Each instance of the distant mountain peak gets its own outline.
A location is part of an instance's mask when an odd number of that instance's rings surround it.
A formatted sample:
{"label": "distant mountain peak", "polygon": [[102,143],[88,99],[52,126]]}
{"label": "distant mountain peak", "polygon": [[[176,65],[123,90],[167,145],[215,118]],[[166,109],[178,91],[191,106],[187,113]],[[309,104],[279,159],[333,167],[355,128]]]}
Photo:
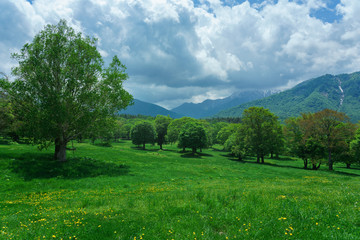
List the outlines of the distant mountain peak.
{"label": "distant mountain peak", "polygon": [[171,111],[187,116],[195,118],[202,118],[209,117],[225,109],[232,107],[254,100],[263,98],[275,93],[279,90],[243,90],[238,92],[237,92],[228,97],[214,100],[208,99],[200,103],[185,103],[171,110]]}

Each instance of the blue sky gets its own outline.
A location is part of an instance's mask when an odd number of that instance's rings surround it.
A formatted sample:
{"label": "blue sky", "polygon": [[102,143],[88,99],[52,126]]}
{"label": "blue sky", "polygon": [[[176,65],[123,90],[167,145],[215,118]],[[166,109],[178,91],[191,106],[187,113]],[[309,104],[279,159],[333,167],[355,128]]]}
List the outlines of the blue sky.
{"label": "blue sky", "polygon": [[360,1],[355,0],[199,0],[62,0],[1,0],[0,5],[0,71],[10,75],[11,68],[17,64],[10,58],[10,54],[19,50],[26,42],[30,42],[37,33],[47,24],[55,24],[61,19],[66,19],[75,30],[98,39],[98,49],[108,64],[115,53],[127,67],[130,78],[125,85],[126,89],[138,99],[158,104],[170,109],[186,102],[195,102],[226,97],[234,93],[249,89],[287,89],[302,81],[328,73],[333,74],[356,72],[360,70]]}

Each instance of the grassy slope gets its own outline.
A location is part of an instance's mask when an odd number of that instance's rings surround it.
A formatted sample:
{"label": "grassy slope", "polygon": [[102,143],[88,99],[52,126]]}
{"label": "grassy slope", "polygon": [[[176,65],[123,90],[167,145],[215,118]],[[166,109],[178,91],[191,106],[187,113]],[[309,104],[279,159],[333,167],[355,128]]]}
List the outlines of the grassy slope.
{"label": "grassy slope", "polygon": [[[101,176],[91,177],[91,165],[87,166],[82,162],[82,169],[90,171],[82,177],[76,177],[76,173],[52,178],[36,179],[36,169],[32,168],[31,156],[39,159],[49,156],[49,152],[37,152],[35,147],[24,145],[0,145],[0,239],[174,239],[346,239],[360,239],[360,187],[359,180],[360,170],[347,170],[338,165],[335,172],[302,170],[302,162],[289,159],[275,160],[266,160],[268,164],[259,166],[250,159],[240,163],[220,151],[206,149],[201,156],[195,157],[181,153],[174,146],[166,146],[166,151],[158,151],[156,146],[147,146],[149,150],[144,151],[133,148],[129,142],[116,143],[111,148],[82,144],[75,144],[78,150],[69,156],[87,156],[98,160],[103,164],[95,166],[98,171],[104,170]],[[20,158],[25,153],[24,167],[21,173],[14,173],[11,169],[21,166],[14,164],[14,159]],[[123,171],[114,164],[127,165],[127,171]],[[47,166],[45,161],[44,172],[52,173]]]}

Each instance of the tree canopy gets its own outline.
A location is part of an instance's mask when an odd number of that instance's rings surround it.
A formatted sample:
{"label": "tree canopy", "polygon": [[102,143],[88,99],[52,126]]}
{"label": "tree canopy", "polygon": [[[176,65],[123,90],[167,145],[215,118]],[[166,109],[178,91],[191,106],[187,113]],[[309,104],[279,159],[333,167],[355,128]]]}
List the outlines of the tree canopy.
{"label": "tree canopy", "polygon": [[89,131],[95,124],[99,124],[109,116],[113,116],[132,102],[132,96],[124,90],[122,84],[129,77],[125,72],[126,68],[115,55],[108,68],[104,68],[104,62],[96,47],[96,39],[88,37],[83,37],[81,33],[76,33],[72,28],[68,26],[65,20],[61,20],[57,25],[48,25],[36,35],[31,43],[26,43],[18,53],[13,54],[13,58],[18,61],[18,66],[13,69],[13,75],[17,78],[11,84],[7,90],[9,94],[18,119],[23,122],[23,134],[36,142],[48,147],[49,142],[55,142],[55,158],[61,161],[66,161],[66,146],[69,141]]}
{"label": "tree canopy", "polygon": [[186,148],[191,148],[193,153],[195,153],[198,148],[202,148],[206,147],[207,143],[207,138],[205,130],[202,124],[198,122],[194,121],[190,121],[184,125],[181,130],[179,136],[179,147]]}
{"label": "tree canopy", "polygon": [[149,122],[145,121],[141,122],[140,122],[134,125],[131,130],[131,135],[132,143],[136,145],[142,145],[143,147],[143,149],[145,149],[145,145],[146,143],[150,143],[152,144],[155,142],[156,134],[155,128],[153,124]]}
{"label": "tree canopy", "polygon": [[257,162],[259,163],[261,158],[261,162],[264,163],[264,156],[272,152],[273,146],[273,141],[279,141],[274,139],[277,137],[281,137],[278,133],[278,128],[279,123],[276,116],[267,109],[260,107],[251,107],[243,111],[243,126],[245,137],[245,141],[248,146],[249,150],[257,156]]}
{"label": "tree canopy", "polygon": [[155,125],[157,136],[157,140],[158,144],[160,147],[160,149],[163,149],[162,146],[165,141],[165,135],[166,137],[168,127],[172,119],[169,116],[157,115],[155,119]]}

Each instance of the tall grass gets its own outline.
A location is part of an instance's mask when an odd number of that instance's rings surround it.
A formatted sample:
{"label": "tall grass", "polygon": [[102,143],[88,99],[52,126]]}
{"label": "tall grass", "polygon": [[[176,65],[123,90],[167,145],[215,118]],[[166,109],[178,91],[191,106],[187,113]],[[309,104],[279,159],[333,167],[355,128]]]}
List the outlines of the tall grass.
{"label": "tall grass", "polygon": [[326,170],[314,171],[302,169],[302,161],[289,158],[283,158],[279,160],[266,159],[267,164],[259,165],[251,158],[240,162],[218,149],[208,149],[197,155],[181,152],[173,146],[165,146],[165,150],[160,151],[157,146],[147,146],[147,150],[140,150],[126,141],[107,147],[98,146],[85,143],[76,144],[77,151],[69,154],[69,161],[62,165],[51,160],[52,151],[38,152],[35,147],[27,145],[0,145],[0,239],[256,239],[360,239],[360,187],[359,180],[360,170],[343,168],[339,164],[333,173]]}

